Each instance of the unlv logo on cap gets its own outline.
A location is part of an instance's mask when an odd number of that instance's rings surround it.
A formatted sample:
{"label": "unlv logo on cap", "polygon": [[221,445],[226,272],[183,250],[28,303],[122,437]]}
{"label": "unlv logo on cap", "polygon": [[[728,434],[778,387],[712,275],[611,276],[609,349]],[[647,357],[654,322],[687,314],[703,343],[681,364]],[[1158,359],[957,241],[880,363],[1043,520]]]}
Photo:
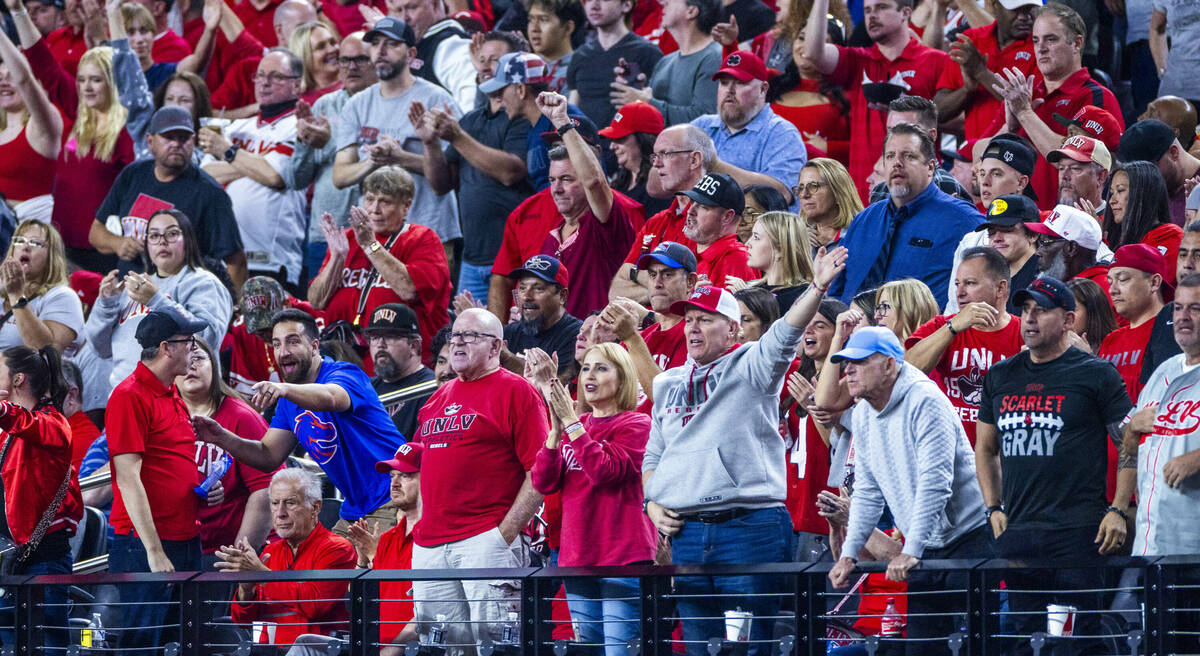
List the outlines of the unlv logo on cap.
{"label": "unlv logo on cap", "polygon": [[396,313],[394,310],[387,308],[380,308],[376,310],[371,322],[381,321],[392,322],[396,320]]}
{"label": "unlv logo on cap", "polygon": [[728,66],[736,66],[740,65],[741,61],[740,55],[736,54],[732,54],[727,58],[726,62]]}
{"label": "unlv logo on cap", "polygon": [[[1064,142],[1063,147],[1086,148],[1088,145],[1086,138],[1081,135],[1076,135],[1069,138]],[[1089,120],[1087,124],[1095,124],[1094,121]]]}
{"label": "unlv logo on cap", "polygon": [[528,259],[524,264],[524,268],[531,270],[540,271],[548,270],[552,266],[551,262],[544,258],[539,256],[535,256]]}
{"label": "unlv logo on cap", "polygon": [[1094,120],[1090,119],[1085,122],[1083,127],[1087,130],[1094,132],[1097,134],[1103,134],[1103,126],[1098,122]]}

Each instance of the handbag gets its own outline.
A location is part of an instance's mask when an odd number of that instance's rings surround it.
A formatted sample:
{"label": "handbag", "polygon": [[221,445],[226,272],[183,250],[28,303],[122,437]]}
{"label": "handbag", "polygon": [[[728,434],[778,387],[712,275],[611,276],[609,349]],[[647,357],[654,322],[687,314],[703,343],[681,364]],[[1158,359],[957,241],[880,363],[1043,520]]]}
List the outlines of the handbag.
{"label": "handbag", "polygon": [[[3,522],[0,538],[0,576],[7,576],[15,574],[19,566],[27,560],[37,548],[44,537],[55,515],[61,507],[71,479],[71,468],[68,463],[67,472],[53,499],[39,519],[28,541],[23,545],[18,545],[12,537],[9,527],[4,487],[0,480],[0,518]],[[2,470],[15,437],[10,434],[0,452],[0,470]]]}

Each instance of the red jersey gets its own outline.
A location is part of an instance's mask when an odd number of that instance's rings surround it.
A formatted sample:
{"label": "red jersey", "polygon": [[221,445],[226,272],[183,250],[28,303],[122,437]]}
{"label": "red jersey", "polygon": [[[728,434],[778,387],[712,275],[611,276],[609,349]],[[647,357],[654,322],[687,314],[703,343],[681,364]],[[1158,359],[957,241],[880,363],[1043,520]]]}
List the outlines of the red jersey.
{"label": "red jersey", "polygon": [[614,277],[622,263],[622,258],[633,241],[636,229],[629,211],[623,204],[614,201],[607,221],[601,222],[589,208],[579,219],[579,226],[574,233],[562,241],[557,232],[566,222],[561,216],[553,228],[545,235],[541,253],[551,255],[560,260],[570,274],[570,287],[565,306],[568,313],[578,317],[585,317],[593,311],[604,308],[608,303],[608,292]]}
{"label": "red jersey", "polygon": [[167,29],[166,31],[155,36],[152,47],[152,60],[157,63],[172,63],[181,61],[192,53],[192,48],[186,40],[171,29]]}
{"label": "red jersey", "polygon": [[509,510],[548,433],[549,427],[546,405],[540,393],[522,377],[502,368],[472,381],[453,379],[437,390],[419,412],[416,440],[426,447],[421,466],[421,492],[423,515],[413,532],[415,543],[428,548],[481,534],[498,526]]}
{"label": "red jersey", "polygon": [[[1001,76],[1004,69],[1014,68],[1028,76],[1040,76],[1033,53],[1032,37],[1014,41],[1002,49],[999,44],[997,34],[997,24],[994,22],[984,27],[967,29],[963,33],[986,59],[987,70]],[[964,106],[966,139],[970,140],[991,136],[995,132],[987,132],[998,116],[1003,120],[1004,104],[989,91],[979,86],[968,97]],[[937,84],[937,90],[957,90],[964,85],[961,67],[952,63],[945,66]]]}
{"label": "red jersey", "polygon": [[332,21],[340,35],[349,35],[355,32],[366,29],[364,19],[359,9],[360,5],[372,7],[386,14],[388,10],[383,0],[371,0],[364,2],[352,1],[344,4],[336,0],[321,0],[320,5],[322,15]]}
{"label": "red jersey", "polygon": [[[414,604],[412,600],[412,581],[382,581],[380,585],[380,599],[405,601],[382,601],[379,608],[380,620],[380,642],[384,644],[391,643],[414,616]],[[373,569],[380,570],[400,569],[405,570],[412,569],[412,551],[414,542],[407,526],[407,517],[401,515],[398,524],[385,532],[379,537],[375,557],[372,564]]]}
{"label": "red jersey", "polygon": [[[224,490],[224,501],[213,507],[202,501],[198,512],[203,553],[214,553],[219,547],[234,544],[240,530],[248,499],[251,493],[268,489],[273,472],[264,472],[235,459],[221,479]],[[260,442],[267,429],[267,425],[263,418],[245,402],[235,397],[227,397],[212,418],[220,425],[241,438]],[[197,440],[195,444],[195,462],[201,478],[207,477],[210,468],[226,455],[226,451],[218,446]]]}
{"label": "red jersey", "polygon": [[725,288],[727,276],[734,276],[746,281],[758,279],[762,275],[747,264],[748,258],[748,250],[737,238],[737,234],[730,234],[716,240],[700,253],[698,258],[697,273],[708,278],[713,286]]}
{"label": "red jersey", "polygon": [[101,433],[97,426],[90,419],[85,412],[79,411],[67,418],[71,430],[72,464],[78,472],[83,459],[91,445]]}
{"label": "red jersey", "polygon": [[[51,32],[45,38],[45,42],[53,54],[54,58],[70,76],[75,77],[80,59],[88,48],[81,29],[77,30],[73,27],[68,25]],[[69,133],[69,128],[64,128],[64,134]]]}
{"label": "red jersey", "polygon": [[[659,368],[664,371],[670,368],[682,365],[688,358],[684,333],[684,321],[680,320],[672,328],[663,330],[660,323],[656,323],[641,331],[641,336]],[[653,404],[652,399],[646,398],[638,406],[637,411],[650,415]]]}
{"label": "red jersey", "polygon": [[786,452],[787,493],[785,503],[792,521],[793,530],[825,535],[829,534],[829,524],[818,512],[816,501],[819,491],[826,490],[837,494],[837,490],[827,486],[830,468],[830,449],[818,431],[811,417],[800,418],[796,412],[796,408],[793,404],[786,417],[784,441],[790,445]]}
{"label": "red jersey", "polygon": [[[451,287],[445,253],[435,232],[424,226],[407,222],[388,251],[405,266],[416,289],[416,297],[406,300],[401,298],[380,275],[376,275],[360,312],[361,296],[374,267],[350,230],[346,230],[350,248],[340,275],[340,286],[334,293],[325,310],[326,320],[331,323],[341,319],[364,326],[374,308],[387,303],[404,303],[416,313],[423,343],[422,359],[427,366],[434,362],[429,350],[433,336],[449,322],[447,310],[449,304]],[[376,234],[378,241],[385,246],[389,236]],[[326,266],[330,257],[327,253],[322,269]]]}
{"label": "red jersey", "polygon": [[[1009,322],[1002,328],[991,332],[972,328],[955,335],[939,361],[929,375],[939,386],[955,408],[973,447],[975,442],[979,407],[985,375],[990,367],[1004,359],[1020,352],[1024,345],[1021,333],[1019,316],[1009,315]],[[917,328],[906,341],[905,348],[910,348],[948,323],[952,317],[939,315]]]}
{"label": "red jersey", "polygon": [[246,31],[268,48],[280,45],[274,27],[274,14],[277,7],[282,4],[283,0],[267,0],[262,9],[256,8],[252,0],[232,4],[231,8],[242,23]]}
{"label": "red jersey", "polygon": [[680,203],[678,196],[673,199],[669,207],[653,215],[636,233],[632,246],[627,254],[624,262],[635,266],[639,257],[650,252],[662,241],[673,241],[686,246],[695,252],[697,247],[695,242],[686,236],[683,231],[688,207],[686,203]]}
{"label": "red jersey", "polygon": [[47,533],[64,530],[73,535],[83,513],[83,504],[77,474],[71,463],[71,434],[69,422],[54,407],[46,406],[32,411],[8,401],[0,401],[0,430],[4,431],[4,441],[12,440],[0,477],[3,481],[8,525],[13,539],[20,544],[28,542],[41,516],[50,507],[64,479],[70,476],[66,495],[54,516]]}
{"label": "red jersey", "polygon": [[[219,29],[215,35],[214,51],[205,75],[205,80],[211,92],[211,100],[213,108],[239,108],[256,102],[251,81],[264,50],[263,44],[244,29],[233,42],[229,42]],[[185,23],[183,37],[191,48],[195,49],[203,33],[204,25],[202,19],[197,18]]]}
{"label": "red jersey", "polygon": [[[249,624],[259,619],[277,623],[274,645],[290,645],[302,634],[330,635],[331,631],[348,628],[336,622],[348,622],[346,602],[340,600],[347,595],[347,581],[300,581],[257,584],[253,595],[242,601],[237,601],[236,592],[231,608],[232,621],[241,624]],[[302,541],[294,553],[287,540],[280,540],[266,546],[262,554],[270,571],[354,569],[357,559],[356,551],[349,541],[333,533],[318,523],[308,537]],[[257,643],[269,642],[265,626],[261,635],[253,637]],[[274,603],[244,603],[267,601]]]}
{"label": "red jersey", "polygon": [[[168,389],[144,363],[139,362],[133,373],[114,388],[106,409],[106,428],[110,457],[128,453],[139,453],[142,457],[140,478],[146,492],[152,517],[160,539],[178,541],[194,539],[199,533],[197,514],[200,498],[192,489],[201,481],[194,461],[195,439],[188,410],[173,384]],[[118,535],[132,535],[135,529],[124,505],[120,486],[113,484],[113,502],[109,521]]]}
{"label": "red jersey", "polygon": [[272,350],[269,345],[260,338],[246,330],[243,319],[239,317],[228,332],[226,339],[231,348],[230,384],[233,389],[244,394],[251,394],[255,383],[263,381],[281,382],[281,379],[277,370]]}
{"label": "red jersey", "polygon": [[1145,234],[1141,242],[1157,249],[1164,257],[1167,265],[1164,274],[1164,282],[1173,286],[1176,280],[1178,253],[1183,234],[1183,229],[1172,223],[1165,223],[1154,228]]}
{"label": "red jersey", "polygon": [[1096,355],[1112,362],[1125,383],[1126,389],[1131,399],[1137,399],[1142,387],[1138,380],[1143,366],[1143,356],[1155,322],[1153,316],[1138,326],[1119,327],[1104,338]]}
{"label": "red jersey", "polygon": [[868,108],[868,103],[861,90],[864,83],[894,81],[908,87],[907,94],[933,99],[936,89],[936,85],[949,61],[947,53],[923,45],[913,37],[898,58],[890,61],[881,53],[877,45],[866,48],[838,47],[839,57],[837,66],[829,78],[843,87],[851,104],[850,117],[851,132],[850,143],[850,173],[865,204],[869,198],[868,179],[879,156],[886,136],[885,114]]}

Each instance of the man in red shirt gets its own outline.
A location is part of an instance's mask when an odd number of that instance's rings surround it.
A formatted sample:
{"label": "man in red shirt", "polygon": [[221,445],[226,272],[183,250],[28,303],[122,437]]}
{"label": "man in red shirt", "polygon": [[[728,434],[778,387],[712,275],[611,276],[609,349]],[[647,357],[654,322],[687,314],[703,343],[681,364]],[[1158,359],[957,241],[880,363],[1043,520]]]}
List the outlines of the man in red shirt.
{"label": "man in red shirt", "polygon": [[1139,380],[1142,367],[1142,356],[1150,337],[1156,316],[1163,306],[1163,273],[1166,267],[1165,258],[1156,248],[1145,244],[1129,244],[1118,249],[1108,272],[1109,288],[1112,302],[1117,313],[1129,322],[1129,326],[1119,327],[1104,338],[1097,355],[1112,362],[1122,377],[1131,398],[1135,398],[1140,394],[1142,386]]}
{"label": "man in red shirt", "polygon": [[[301,468],[284,468],[272,477],[269,493],[274,531],[281,539],[268,545],[260,557],[244,537],[233,545],[221,547],[217,552],[217,569],[226,572],[264,572],[268,571],[353,569],[357,554],[350,542],[326,529],[318,520],[322,504],[321,483],[314,475]],[[262,632],[252,637],[255,642],[287,646],[304,638],[305,634],[326,635],[335,630],[347,628],[348,615],[346,601],[348,581],[307,581],[297,580],[267,583],[240,583],[231,606],[232,621],[242,624],[263,620]]]}
{"label": "man in red shirt", "polygon": [[[881,107],[901,93],[933,99],[942,72],[950,63],[946,53],[923,45],[910,33],[909,22],[913,8],[913,0],[865,0],[864,15],[868,35],[874,43],[870,48],[841,47],[826,42],[827,28],[828,0],[815,0],[806,26],[804,56],[815,64],[819,71],[844,88],[851,103],[850,176],[855,180],[861,199],[869,198],[868,180],[888,131],[885,123],[886,107]],[[877,95],[876,89],[885,94],[889,89],[892,95]]]}
{"label": "man in red shirt", "polygon": [[1029,76],[1036,71],[1031,37],[1035,8],[1043,6],[1042,0],[1000,0],[988,6],[996,15],[996,21],[989,25],[965,30],[950,47],[950,58],[953,64],[945,66],[937,83],[937,91],[934,97],[940,116],[954,117],[961,111],[965,116],[965,133],[968,140],[990,136],[988,129],[998,116],[1003,116],[1003,98],[992,88],[996,77],[1006,68],[1014,68]]}
{"label": "man in red shirt", "polygon": [[[196,334],[206,328],[205,322],[191,321],[170,307],[148,313],[137,328],[135,336],[143,350],[141,360],[132,374],[114,388],[107,407],[107,437],[115,483],[110,522],[115,533],[110,542],[109,571],[116,573],[194,571],[201,566],[201,550],[197,514],[200,497],[192,490],[200,481],[194,460],[195,440],[187,408],[174,385],[175,378],[187,372]],[[139,627],[121,631],[120,648],[153,648],[159,645],[159,636],[171,590],[168,586],[136,585],[121,588],[121,601],[124,605],[120,626]]]}
{"label": "man in red shirt", "polygon": [[696,243],[699,256],[696,271],[702,284],[706,279],[708,284],[724,288],[727,276],[733,276],[743,280],[753,280],[762,276],[748,265],[748,250],[737,238],[736,232],[740,217],[745,208],[745,197],[740,185],[729,175],[718,173],[706,174],[692,189],[681,193],[691,201],[684,229],[685,235]]}
{"label": "man in red shirt", "polygon": [[[361,206],[350,207],[350,229],[339,230],[330,214],[322,217],[322,228],[328,244],[328,253],[319,273],[310,284],[308,296],[314,307],[324,310],[328,323],[343,319],[363,327],[375,307],[387,303],[401,302],[416,311],[423,344],[430,345],[434,334],[448,322],[450,278],[444,250],[436,233],[427,227],[407,222],[407,216],[415,191],[412,175],[399,167],[387,166],[370,173],[363,181]],[[434,361],[427,345],[422,352],[422,360],[427,366]]]}
{"label": "man in red shirt", "polygon": [[65,71],[72,77],[76,75],[78,64],[83,54],[88,48],[83,32],[85,17],[81,0],[65,0],[63,16],[66,25],[51,32],[45,36],[46,43],[53,54],[56,61],[60,63]]}
{"label": "man in red shirt", "polygon": [[[1040,78],[1035,76],[1030,94],[1025,73],[1007,70],[1003,76],[997,76],[996,90],[1002,94],[1007,104],[1008,131],[1022,130],[1043,157],[1061,146],[1066,129],[1054,118],[1054,114],[1074,116],[1083,106],[1092,105],[1108,110],[1124,129],[1119,106],[1112,92],[1093,79],[1087,69],[1082,66],[1081,54],[1087,29],[1083,19],[1072,8],[1058,2],[1051,2],[1038,12],[1032,35]],[[1032,183],[1043,209],[1051,208],[1057,189],[1057,172],[1040,158]],[[1003,129],[1001,120],[991,132]]]}
{"label": "man in red shirt", "polygon": [[905,359],[931,376],[954,405],[969,439],[973,447],[984,377],[991,365],[1019,352],[1024,344],[1021,336],[1019,319],[1007,313],[1010,276],[1008,261],[995,249],[981,246],[967,249],[955,276],[956,296],[961,311],[951,317],[940,315],[919,327],[906,341]]}
{"label": "man in red shirt", "polygon": [[274,22],[276,9],[286,0],[246,0],[232,5],[234,12],[247,31],[267,48],[280,45],[275,29]]}
{"label": "man in red shirt", "polygon": [[[529,472],[550,428],[546,408],[540,393],[522,377],[501,368],[502,329],[499,319],[481,307],[465,310],[454,323],[450,338],[450,361],[457,377],[438,389],[419,413],[416,440],[426,448],[421,461],[422,519],[414,529],[413,569],[520,567],[528,564],[528,544],[522,532],[542,502],[542,495],[534,491]],[[520,581],[413,581],[417,620],[427,628],[438,615],[444,615],[447,626],[444,637],[446,644],[465,644],[487,637],[498,643],[502,637],[501,624],[519,608]]]}
{"label": "man in red shirt", "polygon": [[677,242],[695,251],[696,244],[683,233],[688,204],[676,195],[692,188],[706,172],[707,166],[716,156],[715,148],[710,137],[702,130],[689,124],[668,127],[658,135],[650,158],[652,167],[647,184],[658,188],[664,194],[670,194],[674,197],[670,206],[650,217],[637,233],[629,252],[614,278],[609,292],[610,298],[625,297],[646,305],[650,299],[650,284],[643,269],[638,265],[639,259],[652,251],[663,241]]}

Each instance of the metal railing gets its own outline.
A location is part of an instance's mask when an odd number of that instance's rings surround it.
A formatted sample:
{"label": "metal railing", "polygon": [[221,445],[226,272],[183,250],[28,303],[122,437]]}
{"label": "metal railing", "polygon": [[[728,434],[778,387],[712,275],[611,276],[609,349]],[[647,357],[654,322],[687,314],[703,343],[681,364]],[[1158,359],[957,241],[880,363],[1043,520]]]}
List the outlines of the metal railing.
{"label": "metal railing", "polygon": [[[139,586],[171,584],[174,595],[157,603],[167,610],[157,654],[201,655],[247,653],[255,636],[229,619],[228,603],[237,583],[345,582],[344,593],[321,600],[346,611],[342,618],[311,622],[324,633],[338,628],[337,640],[320,653],[379,654],[381,631],[404,622],[380,618],[382,604],[397,604],[409,608],[432,600],[420,598],[425,584],[485,580],[513,580],[521,585],[511,599],[519,624],[504,632],[481,637],[480,625],[498,622],[451,617],[447,634],[474,632],[475,639],[458,643],[447,640],[410,644],[406,653],[453,654],[457,646],[483,654],[508,653],[545,656],[584,652],[585,647],[602,648],[604,641],[583,643],[554,638],[553,600],[562,583],[617,579],[635,582],[637,593],[613,599],[633,604],[634,639],[620,645],[624,654],[667,656],[679,647],[706,654],[738,653],[826,655],[831,621],[873,616],[858,610],[857,599],[833,615],[829,611],[844,594],[827,586],[830,563],[756,565],[438,570],[338,570],[249,573],[98,574],[0,578],[0,583],[15,606],[16,645],[6,645],[15,655],[133,653],[110,638],[131,627],[110,619],[134,604],[125,602],[124,591]],[[1118,558],[1092,563],[977,561],[923,561],[923,571],[965,573],[966,587],[937,592],[952,601],[955,631],[924,640],[928,653],[985,656],[1007,653],[1016,643],[1027,643],[1035,655],[1057,644],[1103,643],[1102,653],[1145,655],[1200,654],[1200,556],[1140,559]],[[774,611],[752,617],[769,631],[742,643],[726,639],[723,611],[771,598]],[[729,581],[728,576],[772,581],[771,592],[686,594],[679,592],[681,580]],[[1047,633],[1047,611],[1040,598],[1032,606],[1018,598],[1041,595],[1072,606],[1076,622],[1074,636],[1054,636]],[[73,613],[68,626],[48,624],[46,594],[54,586],[71,586]],[[919,640],[904,636],[856,636],[841,639],[859,643],[871,655],[890,644],[903,646]],[[673,634],[675,620],[715,624],[714,635],[690,636],[685,626],[683,641]],[[381,594],[392,581],[417,581],[422,586],[405,598],[388,598]],[[103,623],[111,641],[102,644],[87,621],[101,606],[112,613]],[[1084,587],[1065,588],[1054,584],[1053,576],[1078,569]],[[50,631],[69,631],[68,648],[48,648],[42,643]],[[696,597],[708,604],[697,616],[680,612]],[[887,563],[862,563],[859,572],[884,572]],[[428,639],[430,624],[424,621],[417,631]],[[479,602],[469,596],[449,601]],[[280,629],[296,622],[279,619]]]}

